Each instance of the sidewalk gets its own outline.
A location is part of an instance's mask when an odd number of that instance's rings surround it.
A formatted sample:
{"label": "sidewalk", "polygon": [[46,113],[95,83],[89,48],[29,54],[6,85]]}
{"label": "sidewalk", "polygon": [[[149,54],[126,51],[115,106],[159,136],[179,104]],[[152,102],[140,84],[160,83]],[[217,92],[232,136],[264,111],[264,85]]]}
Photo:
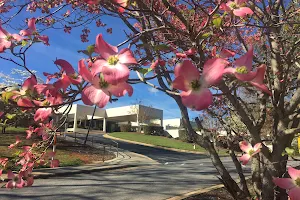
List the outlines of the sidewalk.
{"label": "sidewalk", "polygon": [[[45,168],[38,169],[34,169],[32,174],[34,175],[35,179],[55,177],[60,177],[60,176],[76,174],[97,172],[104,171],[121,169],[147,166],[159,163],[143,155],[138,154],[131,152],[122,150],[122,149],[111,148],[106,150],[115,154],[116,158],[104,162],[100,161],[90,164],[72,167]],[[93,148],[102,149],[104,145],[93,142]],[[68,141],[74,141],[74,138],[67,136],[64,138]],[[77,142],[84,143],[82,139],[77,138]],[[92,146],[92,142],[88,141],[86,145]],[[2,177],[7,177],[7,175],[3,173]]]}

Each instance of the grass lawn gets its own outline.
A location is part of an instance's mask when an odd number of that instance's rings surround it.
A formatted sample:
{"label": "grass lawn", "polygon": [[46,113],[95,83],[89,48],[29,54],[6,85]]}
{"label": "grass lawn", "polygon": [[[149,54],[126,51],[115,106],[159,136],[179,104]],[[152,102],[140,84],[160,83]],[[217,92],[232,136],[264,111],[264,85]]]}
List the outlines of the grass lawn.
{"label": "grass lawn", "polygon": [[[73,142],[66,141],[62,139],[58,139],[56,156],[55,158],[60,160],[60,167],[67,166],[77,166],[91,163],[95,161],[103,161],[103,156],[105,160],[108,160],[114,158],[114,155],[110,154],[103,155],[103,152],[101,150],[90,147],[89,146],[85,147],[80,144]],[[5,134],[0,134],[0,158],[6,158],[13,159],[18,157],[17,152],[22,152],[22,146],[27,145],[31,146],[33,142],[40,141],[40,138],[32,136],[32,139],[27,140],[25,131],[24,133],[25,128],[18,128],[8,127]],[[15,142],[17,135],[22,142],[18,147],[11,149],[8,148],[9,145]],[[41,167],[49,167],[49,164],[46,165]],[[52,148],[49,148],[50,152]]]}
{"label": "grass lawn", "polygon": [[[157,136],[145,135],[140,133],[126,132],[115,132],[108,135],[115,137],[132,141],[134,141],[149,144],[161,147],[176,148],[174,149],[202,152],[206,152],[206,150],[201,147],[197,145],[196,144],[196,149],[193,148],[193,144],[191,143],[182,142],[182,141],[171,138],[161,137],[163,136]],[[225,154],[225,153],[224,149],[223,151],[222,149],[221,154]]]}

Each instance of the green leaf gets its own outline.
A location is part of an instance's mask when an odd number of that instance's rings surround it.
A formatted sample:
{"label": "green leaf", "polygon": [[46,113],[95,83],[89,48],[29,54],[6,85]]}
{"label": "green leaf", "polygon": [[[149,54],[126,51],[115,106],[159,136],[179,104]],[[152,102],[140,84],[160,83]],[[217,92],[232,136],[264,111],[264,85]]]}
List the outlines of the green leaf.
{"label": "green leaf", "polygon": [[8,103],[8,101],[14,94],[14,93],[10,91],[11,92],[3,92],[2,95],[2,100],[6,103]]}
{"label": "green leaf", "polygon": [[202,34],[201,38],[205,39],[211,36],[212,35],[214,34],[211,32],[206,33]]}
{"label": "green leaf", "polygon": [[285,150],[286,152],[289,156],[294,155],[295,151],[295,150],[289,147],[286,147]]}
{"label": "green leaf", "polygon": [[15,114],[11,114],[7,113],[6,116],[7,119],[12,119],[17,115]]}
{"label": "green leaf", "polygon": [[165,44],[160,44],[155,46],[154,45],[154,50],[157,51],[169,50],[169,46]]}
{"label": "green leaf", "polygon": [[141,69],[136,70],[141,73],[145,76],[147,74],[153,70],[150,68],[139,68]]}
{"label": "green leaf", "polygon": [[27,45],[29,43],[25,40],[22,40],[22,45],[21,43],[22,47],[23,47]]}
{"label": "green leaf", "polygon": [[222,18],[220,17],[213,19],[213,21],[212,21],[214,26],[217,26],[215,27],[220,28],[222,24]]}
{"label": "green leaf", "polygon": [[92,55],[95,49],[95,45],[90,45],[87,47],[87,51],[90,56]]}

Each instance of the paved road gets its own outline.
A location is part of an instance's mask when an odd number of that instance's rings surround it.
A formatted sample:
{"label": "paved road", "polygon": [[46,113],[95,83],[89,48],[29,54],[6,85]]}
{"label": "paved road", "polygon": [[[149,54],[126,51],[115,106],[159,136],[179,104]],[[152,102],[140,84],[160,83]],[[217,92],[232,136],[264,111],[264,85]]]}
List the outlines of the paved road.
{"label": "paved road", "polygon": [[[102,172],[95,172],[88,174],[79,174],[71,176],[36,180],[33,187],[10,191],[4,189],[0,189],[0,199],[38,199],[44,200],[63,199],[78,199],[101,200],[161,200],[198,189],[207,187],[220,183],[216,177],[217,173],[215,169],[212,165],[210,159],[202,155],[181,153],[137,145],[120,142],[118,146],[126,151],[132,151],[137,153],[141,153],[157,161],[162,164],[155,164],[132,169],[108,171]],[[233,174],[235,172],[228,158],[223,158],[224,162],[228,167]],[[109,142],[109,139],[105,139],[100,136],[94,138],[95,141]]]}
{"label": "paved road", "polygon": [[[123,150],[132,152],[144,155],[160,163],[164,164],[168,162],[182,162],[188,160],[197,160],[205,158],[208,158],[208,156],[204,155],[197,154],[187,153],[176,152],[168,150],[155,148],[141,145],[135,144],[119,141],[117,141],[119,147],[121,151]],[[93,139],[93,140],[100,143],[105,144],[115,145],[115,144],[112,140],[108,138],[104,138],[102,134],[94,134],[89,136],[94,138]],[[86,136],[82,134],[78,135],[77,133],[77,137],[82,139]]]}

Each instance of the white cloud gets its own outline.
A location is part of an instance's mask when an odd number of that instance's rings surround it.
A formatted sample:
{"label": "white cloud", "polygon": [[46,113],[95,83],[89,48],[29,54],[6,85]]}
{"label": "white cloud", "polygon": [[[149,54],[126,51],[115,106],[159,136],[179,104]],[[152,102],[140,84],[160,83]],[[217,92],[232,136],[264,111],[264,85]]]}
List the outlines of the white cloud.
{"label": "white cloud", "polygon": [[152,87],[149,87],[148,90],[150,93],[155,94],[159,92],[158,90]]}

